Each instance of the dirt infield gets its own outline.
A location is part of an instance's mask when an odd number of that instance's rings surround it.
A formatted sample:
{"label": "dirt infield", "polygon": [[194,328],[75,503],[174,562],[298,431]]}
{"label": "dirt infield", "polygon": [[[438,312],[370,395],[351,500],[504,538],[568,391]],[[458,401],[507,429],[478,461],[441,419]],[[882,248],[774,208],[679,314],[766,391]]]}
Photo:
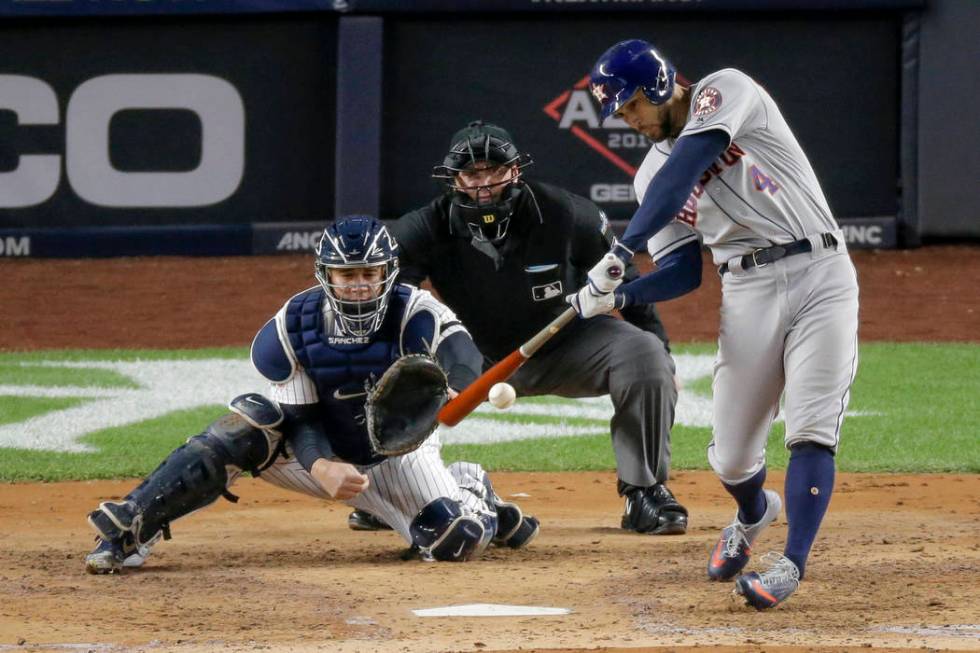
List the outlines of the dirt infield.
{"label": "dirt infield", "polygon": [[[520,502],[543,521],[542,535],[526,550],[493,549],[484,559],[460,565],[400,561],[401,539],[392,533],[356,533],[346,529],[347,508],[289,493],[254,479],[236,485],[240,504],[223,501],[174,525],[174,540],[162,543],[142,570],[111,577],[85,576],[82,560],[92,540],[83,516],[102,499],[125,494],[133,481],[0,486],[0,644],[89,643],[95,651],[107,646],[186,651],[465,651],[730,645],[736,651],[831,650],[866,647],[980,649],[980,476],[842,475],[803,587],[779,610],[760,614],[732,600],[730,583],[709,583],[703,568],[720,527],[731,519],[730,502],[709,472],[681,472],[671,485],[694,515],[688,535],[669,537],[641,536],[618,530],[619,503],[613,473],[496,474],[503,495],[528,494]],[[471,603],[570,607],[566,616],[507,618],[419,618],[410,610]],[[757,545],[760,551],[786,537],[782,519]],[[772,487],[780,487],[781,475],[772,473]]]}
{"label": "dirt infield", "polygon": [[[543,520],[542,535],[525,551],[493,549],[485,558],[461,566],[400,560],[402,542],[393,533],[357,533],[347,530],[345,506],[316,501],[249,479],[239,484],[240,504],[224,502],[175,524],[173,541],[161,544],[144,569],[107,578],[84,575],[82,559],[93,543],[83,516],[103,499],[125,495],[134,481],[0,485],[0,651],[76,650],[281,651],[700,650],[785,652],[883,650],[980,650],[980,476],[842,474],[801,590],[779,610],[759,614],[732,599],[729,584],[708,583],[703,567],[719,529],[731,519],[732,505],[711,473],[677,472],[671,486],[693,515],[686,536],[646,537],[620,531],[614,473],[496,474],[498,488]],[[0,261],[0,350],[109,347],[173,348],[247,344],[259,325],[294,291],[310,285],[312,262],[307,256],[211,259],[164,258],[91,261]],[[978,340],[980,329],[976,288],[980,286],[980,247],[942,247],[903,252],[855,252],[862,290],[861,335],[864,340]],[[717,336],[718,279],[707,265],[704,288],[692,296],[664,304],[661,311],[675,341],[712,340]],[[570,608],[570,615],[542,617],[420,618],[411,610],[472,602]],[[759,552],[784,540],[786,523],[782,520],[759,541]],[[771,473],[771,486],[779,489],[783,476]]]}

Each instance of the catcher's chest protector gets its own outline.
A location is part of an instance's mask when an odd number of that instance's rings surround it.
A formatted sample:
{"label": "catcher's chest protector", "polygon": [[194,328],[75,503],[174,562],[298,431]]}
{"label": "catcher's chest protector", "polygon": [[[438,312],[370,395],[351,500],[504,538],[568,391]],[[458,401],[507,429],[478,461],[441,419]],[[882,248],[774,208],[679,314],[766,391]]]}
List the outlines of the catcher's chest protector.
{"label": "catcher's chest protector", "polygon": [[380,461],[371,451],[365,426],[364,405],[366,399],[365,382],[372,378],[377,379],[400,357],[399,341],[401,327],[411,289],[403,286],[397,286],[392,296],[384,323],[375,338],[367,343],[330,343],[324,330],[323,307],[326,293],[320,288],[314,288],[293,298],[287,307],[285,323],[289,342],[300,364],[316,385],[322,422],[333,450],[343,459],[356,464],[372,464]]}

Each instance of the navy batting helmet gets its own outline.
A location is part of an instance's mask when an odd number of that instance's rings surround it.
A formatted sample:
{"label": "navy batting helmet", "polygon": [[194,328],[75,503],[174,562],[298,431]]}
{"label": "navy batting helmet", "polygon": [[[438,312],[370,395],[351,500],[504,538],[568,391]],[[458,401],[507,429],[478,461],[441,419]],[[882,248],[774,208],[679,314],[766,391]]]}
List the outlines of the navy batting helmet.
{"label": "navy batting helmet", "polygon": [[[370,337],[379,329],[383,321],[398,271],[397,244],[383,223],[371,216],[355,215],[340,218],[325,229],[315,249],[315,276],[326,292],[326,297],[334,313],[337,325],[341,334],[362,337]],[[355,268],[381,268],[377,280],[367,284],[369,292],[350,292],[348,285],[331,278],[330,271]]]}
{"label": "navy batting helmet", "polygon": [[675,83],[676,71],[667,59],[650,43],[637,39],[618,42],[601,55],[592,69],[590,77],[590,90],[601,106],[601,116],[603,120],[618,111],[640,88],[650,102],[656,105],[664,104],[672,97]]}

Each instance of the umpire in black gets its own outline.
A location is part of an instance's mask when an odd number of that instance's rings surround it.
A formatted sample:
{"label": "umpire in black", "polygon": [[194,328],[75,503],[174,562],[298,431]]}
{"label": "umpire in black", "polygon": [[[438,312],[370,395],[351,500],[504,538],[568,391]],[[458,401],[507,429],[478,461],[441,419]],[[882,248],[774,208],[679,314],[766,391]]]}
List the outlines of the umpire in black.
{"label": "umpire in black", "polygon": [[[419,285],[425,278],[466,325],[489,365],[504,357],[568,308],[563,297],[585,285],[587,271],[610,249],[613,238],[603,212],[592,202],[552,185],[524,179],[524,169],[532,163],[530,155],[520,152],[507,131],[496,125],[475,121],[456,133],[442,164],[435,167],[433,177],[445,181],[448,190],[425,207],[406,213],[390,229],[400,247],[400,282]],[[687,526],[687,511],[666,487],[670,461],[670,434],[677,394],[665,330],[652,304],[625,308],[622,321],[611,316],[576,320],[556,335],[509,380],[520,396],[552,394],[565,397],[611,396],[615,408],[611,429],[621,495],[627,498],[622,528],[642,533],[683,534]],[[638,274],[630,268],[627,281]]]}

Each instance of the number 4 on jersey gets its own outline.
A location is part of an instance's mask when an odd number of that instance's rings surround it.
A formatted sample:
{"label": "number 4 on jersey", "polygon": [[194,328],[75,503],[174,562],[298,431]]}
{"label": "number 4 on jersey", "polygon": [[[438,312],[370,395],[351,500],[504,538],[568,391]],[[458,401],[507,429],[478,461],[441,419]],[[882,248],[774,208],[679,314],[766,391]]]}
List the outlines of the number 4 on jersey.
{"label": "number 4 on jersey", "polygon": [[768,190],[770,194],[775,194],[779,189],[779,187],[773,179],[761,171],[756,165],[752,165],[750,169],[755,187],[759,191],[764,191]]}

